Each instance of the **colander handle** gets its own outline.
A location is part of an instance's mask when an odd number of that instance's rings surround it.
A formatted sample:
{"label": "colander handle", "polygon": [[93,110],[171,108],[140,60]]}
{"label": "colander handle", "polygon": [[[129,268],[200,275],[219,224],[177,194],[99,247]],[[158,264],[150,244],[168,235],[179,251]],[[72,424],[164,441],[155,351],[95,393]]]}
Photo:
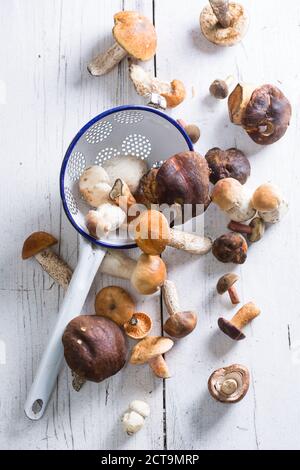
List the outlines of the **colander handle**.
{"label": "colander handle", "polygon": [[28,395],[24,409],[27,417],[33,420],[39,420],[43,415],[55,385],[63,360],[63,353],[62,336],[66,326],[72,319],[80,314],[93,280],[106,253],[105,249],[93,245],[82,238],[77,266],[72,276],[71,281],[60,309],[57,321],[37,371],[35,378]]}

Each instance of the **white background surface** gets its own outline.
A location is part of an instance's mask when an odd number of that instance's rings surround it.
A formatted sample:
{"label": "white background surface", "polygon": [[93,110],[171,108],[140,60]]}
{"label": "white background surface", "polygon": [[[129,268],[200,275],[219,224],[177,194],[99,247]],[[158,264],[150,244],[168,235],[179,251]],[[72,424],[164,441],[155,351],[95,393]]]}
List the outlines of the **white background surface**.
{"label": "white background surface", "polygon": [[[299,232],[299,176],[300,172],[298,111],[300,94],[300,5],[294,0],[243,0],[251,16],[251,26],[243,42],[234,48],[224,49],[211,45],[200,35],[198,18],[206,0],[123,0],[0,0],[0,153],[1,178],[0,191],[1,220],[0,265],[0,341],[6,348],[6,364],[0,364],[0,449],[275,449],[300,448],[300,399]],[[290,203],[290,211],[284,222],[269,229],[261,242],[251,247],[247,262],[241,267],[224,266],[209,255],[201,259],[169,249],[163,256],[168,265],[169,277],[177,283],[182,305],[199,312],[199,324],[194,334],[178,343],[166,357],[174,377],[165,383],[153,377],[147,366],[126,366],[122,372],[101,384],[87,384],[79,394],[72,390],[70,373],[65,367],[58,380],[57,387],[43,419],[32,423],[24,416],[23,405],[49,334],[54,324],[63,293],[34,261],[23,262],[20,255],[24,239],[33,231],[46,230],[60,238],[59,252],[74,268],[78,250],[78,237],[63,213],[59,197],[58,178],[61,161],[71,138],[83,124],[103,110],[117,105],[141,102],[128,78],[126,61],[105,77],[92,78],[85,69],[92,56],[112,43],[111,32],[113,14],[123,8],[138,10],[155,20],[159,40],[156,61],[157,75],[164,79],[183,79],[189,96],[171,115],[199,124],[203,135],[196,148],[202,155],[213,146],[228,147],[236,145],[249,156],[252,167],[250,184],[254,187],[270,179],[283,188]],[[278,85],[291,100],[294,112],[290,129],[280,142],[270,147],[262,148],[251,142],[243,131],[229,123],[226,102],[217,102],[208,96],[208,85],[216,78],[222,78],[233,73],[237,80]],[[217,319],[220,314],[230,317],[233,313],[227,298],[216,297],[215,285],[220,275],[233,268],[240,276],[239,290],[244,302],[253,300],[262,308],[262,315],[246,328],[247,339],[235,344],[217,329]],[[251,370],[251,384],[248,396],[239,404],[228,406],[213,401],[207,393],[207,380],[213,369],[239,361]],[[152,411],[144,429],[130,439],[121,431],[120,418],[130,401],[137,398],[148,400]],[[214,237],[225,232],[227,219],[212,205],[206,213],[206,232]],[[160,297],[137,298],[139,308],[153,315],[157,334],[161,327]],[[128,283],[99,276],[95,279],[85,311],[92,314],[94,294],[103,286],[113,283],[131,289]],[[144,66],[154,71],[153,61]],[[197,94],[192,98],[192,86]]]}

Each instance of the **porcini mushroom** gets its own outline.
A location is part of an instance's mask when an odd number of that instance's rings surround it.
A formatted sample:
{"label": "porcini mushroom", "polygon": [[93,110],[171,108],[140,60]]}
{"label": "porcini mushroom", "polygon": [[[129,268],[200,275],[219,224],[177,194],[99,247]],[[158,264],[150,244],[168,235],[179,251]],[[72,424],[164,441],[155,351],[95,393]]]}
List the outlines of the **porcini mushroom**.
{"label": "porcini mushroom", "polygon": [[97,239],[108,236],[109,233],[116,230],[125,222],[126,218],[126,214],[121,208],[116,205],[112,203],[104,203],[97,208],[97,210],[90,210],[86,216],[86,225],[90,235]]}
{"label": "porcini mushroom", "polygon": [[259,308],[252,302],[249,302],[239,309],[232,319],[229,321],[222,317],[218,318],[218,325],[221,331],[234,340],[241,340],[246,337],[242,330],[248,323],[258,316],[261,312]]}
{"label": "porcini mushroom", "polygon": [[216,184],[220,179],[231,178],[238,180],[241,184],[245,184],[251,172],[251,167],[249,161],[243,152],[235,148],[231,148],[224,151],[216,147],[209,150],[205,156],[210,170],[210,180],[212,184]]}
{"label": "porcini mushroom", "polygon": [[120,179],[126,183],[131,193],[134,194],[138,187],[140,180],[143,176],[148,170],[147,163],[143,160],[133,155],[121,155],[107,161],[103,164],[103,168],[108,175],[112,184],[118,179]]}
{"label": "porcini mushroom", "polygon": [[212,244],[211,239],[187,233],[182,231],[170,229],[167,219],[161,212],[154,210],[147,210],[142,213],[137,220],[134,229],[134,237],[137,244],[144,253],[151,255],[158,255],[162,253],[167,246],[169,246],[195,254],[206,254],[211,248]]}
{"label": "porcini mushroom", "polygon": [[24,242],[22,252],[22,259],[25,260],[34,257],[46,272],[65,290],[67,289],[72,275],[72,270],[65,262],[49,248],[57,243],[57,239],[49,233],[40,231],[31,234]]}
{"label": "porcini mushroom", "polygon": [[173,347],[174,343],[170,338],[155,336],[148,336],[137,343],[134,347],[131,354],[130,363],[133,364],[140,365],[148,363],[156,376],[165,379],[170,377],[170,375],[167,364],[162,355],[169,351]]}
{"label": "porcini mushroom", "polygon": [[253,243],[258,241],[263,237],[265,230],[265,224],[262,218],[258,217],[254,217],[248,225],[237,222],[231,221],[228,225],[228,229],[234,232],[243,233],[241,234],[246,234],[249,241]]}
{"label": "porcini mushroom", "polygon": [[216,400],[223,403],[236,403],[243,399],[248,392],[250,380],[250,375],[248,369],[244,366],[238,364],[234,364],[229,366],[220,368],[212,373],[208,381],[208,390],[212,397]]}
{"label": "porcini mushroom", "polygon": [[62,340],[64,348],[64,353],[66,361],[69,367],[81,378],[95,382],[100,382],[117,373],[125,364],[127,352],[127,348],[124,335],[119,326],[114,322],[107,318],[91,315],[80,315],[72,320],[67,326],[63,335]]}
{"label": "porcini mushroom", "polygon": [[130,404],[127,411],[123,414],[122,421],[124,431],[130,436],[136,433],[143,427],[145,420],[150,414],[150,409],[149,405],[145,402],[140,400],[133,400]]}
{"label": "porcini mushroom", "polygon": [[209,0],[210,4],[203,9],[200,16],[200,25],[203,35],[211,42],[217,45],[224,46],[232,46],[237,43],[240,42],[246,33],[248,28],[249,20],[248,16],[243,6],[237,3],[232,3],[227,0]]}
{"label": "porcini mushroom", "polygon": [[274,224],[280,221],[288,211],[288,204],[282,195],[281,190],[277,187],[270,183],[266,183],[258,187],[254,193],[252,197],[252,206],[257,210],[259,215],[265,222]]}
{"label": "porcini mushroom", "polygon": [[256,88],[253,86],[241,83],[233,90],[228,100],[229,115],[232,122],[243,127],[253,141],[261,145],[268,145],[274,143],[283,137],[289,125],[292,111],[290,102],[278,88],[272,85],[268,84]]}
{"label": "porcini mushroom", "polygon": [[164,324],[163,328],[166,333],[172,337],[177,338],[182,338],[190,334],[195,328],[197,324],[197,314],[192,311],[181,311],[177,292],[175,284],[171,280],[166,280],[163,285],[162,289],[163,297],[169,317]]}
{"label": "porcini mushroom", "polygon": [[117,179],[114,184],[109,194],[111,200],[121,208],[127,215],[127,221],[130,222],[136,218],[141,212],[138,208],[136,200],[132,194],[127,184],[121,179]]}
{"label": "porcini mushroom", "polygon": [[181,125],[181,126],[185,131],[188,135],[191,140],[193,144],[197,143],[200,138],[201,133],[199,127],[195,124],[188,124],[183,120],[178,118],[177,123]]}
{"label": "porcini mushroom", "polygon": [[233,178],[224,178],[217,182],[212,192],[211,197],[212,201],[234,221],[241,222],[246,221],[254,217],[256,212],[251,203],[251,195],[248,189],[237,180]]}
{"label": "porcini mushroom", "polygon": [[233,77],[234,76],[230,75],[225,80],[219,79],[214,80],[211,84],[209,90],[211,95],[217,99],[221,100],[226,98],[229,94],[229,88],[233,81]]}
{"label": "porcini mushroom", "polygon": [[230,232],[219,237],[213,242],[212,251],[213,255],[220,261],[224,263],[229,263],[242,264],[246,261],[247,257],[247,253],[248,247],[247,243],[244,237],[238,233]]}
{"label": "porcini mushroom", "polygon": [[158,199],[156,193],[156,178],[158,169],[153,168],[144,175],[140,180],[139,185],[134,195],[136,202],[144,205],[148,208],[150,208],[152,204],[158,204]]}
{"label": "porcini mushroom", "polygon": [[109,177],[107,173],[101,166],[95,165],[85,169],[80,177],[79,182],[79,190],[81,195],[86,202],[91,206],[97,208],[102,204],[109,201],[109,193],[111,189],[110,181]]}
{"label": "porcini mushroom", "polygon": [[232,304],[235,305],[241,302],[240,301],[240,300],[236,289],[234,284],[238,281],[239,278],[237,274],[233,273],[228,273],[224,275],[219,279],[216,287],[218,294],[222,295],[226,292],[228,292]]}
{"label": "porcini mushroom", "polygon": [[135,311],[135,303],[129,293],[122,288],[117,286],[109,286],[100,290],[97,294],[95,300],[95,309],[96,315],[105,317],[110,319],[117,323],[119,326],[123,326],[133,315]]}
{"label": "porcini mushroom", "polygon": [[140,340],[146,337],[150,332],[152,328],[152,321],[150,316],[143,312],[135,312],[129,320],[124,324],[124,328],[125,332],[129,337],[133,339]]}
{"label": "porcini mushroom", "polygon": [[183,102],[186,96],[186,92],[184,84],[179,80],[173,80],[170,82],[166,82],[162,81],[155,77],[153,77],[140,66],[136,64],[132,63],[129,68],[130,77],[134,85],[136,92],[141,96],[147,97],[156,94],[162,96],[166,100],[166,104],[168,108],[173,108],[177,106]]}
{"label": "porcini mushroom", "polygon": [[151,21],[146,17],[134,11],[122,11],[114,15],[114,26],[112,31],[115,41],[113,45],[105,52],[94,58],[88,66],[88,71],[95,76],[100,76],[106,74],[128,55],[140,60],[145,61],[149,60],[156,54],[157,39],[155,29]]}

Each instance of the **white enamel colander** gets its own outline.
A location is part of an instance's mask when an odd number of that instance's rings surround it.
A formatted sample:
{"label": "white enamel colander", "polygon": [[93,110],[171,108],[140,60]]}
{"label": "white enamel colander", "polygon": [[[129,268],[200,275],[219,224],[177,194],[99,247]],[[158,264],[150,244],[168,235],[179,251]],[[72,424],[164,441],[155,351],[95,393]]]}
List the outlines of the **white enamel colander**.
{"label": "white enamel colander", "polygon": [[148,163],[149,169],[156,166],[171,156],[179,152],[193,150],[192,143],[182,127],[174,120],[157,109],[143,106],[121,106],[102,113],[90,121],[80,130],[71,143],[62,162],[60,177],[60,190],[62,202],[66,215],[73,226],[81,235],[79,258],[68,289],[60,309],[57,321],[41,361],[25,404],[25,413],[31,419],[37,420],[43,415],[54,387],[62,364],[63,356],[62,336],[66,326],[72,319],[80,314],[93,280],[105,255],[107,248],[124,249],[137,247],[130,239],[121,238],[116,235],[103,239],[97,240],[90,236],[85,225],[85,216],[89,209],[87,205],[82,199],[79,192],[78,183],[80,177],[85,168],[94,165],[103,165],[106,161],[122,156],[132,155],[144,160]]}

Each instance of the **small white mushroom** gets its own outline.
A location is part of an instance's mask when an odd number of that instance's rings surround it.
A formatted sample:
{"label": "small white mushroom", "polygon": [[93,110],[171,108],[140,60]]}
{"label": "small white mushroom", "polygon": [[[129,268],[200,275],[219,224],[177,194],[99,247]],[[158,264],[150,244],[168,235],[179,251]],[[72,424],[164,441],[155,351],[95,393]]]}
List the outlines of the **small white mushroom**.
{"label": "small white mushroom", "polygon": [[145,418],[149,416],[150,414],[150,406],[145,402],[141,400],[134,400],[130,403],[129,408],[129,409],[138,413]]}
{"label": "small white mushroom", "polygon": [[145,422],[145,418],[150,415],[150,408],[148,404],[140,400],[135,400],[130,403],[128,410],[124,414],[122,418],[122,422],[124,431],[130,436],[138,432],[143,426]]}
{"label": "small white mushroom", "polygon": [[89,211],[86,217],[86,225],[89,232],[93,237],[99,239],[104,236],[106,236],[117,229],[125,222],[126,218],[126,214],[121,208],[114,204],[110,203],[103,203],[97,210],[93,210]]}
{"label": "small white mushroom", "polygon": [[253,218],[256,212],[251,203],[251,195],[248,189],[238,181],[232,178],[225,178],[218,181],[213,190],[211,197],[212,201],[219,206],[221,210],[228,214],[232,221],[243,222]]}
{"label": "small white mushroom", "polygon": [[279,188],[269,183],[267,183],[258,187],[254,193],[252,197],[252,203],[253,207],[257,210],[259,215],[265,222],[273,224],[279,222],[284,216],[288,210],[288,203],[284,198]]}
{"label": "small white mushroom", "polygon": [[82,174],[79,181],[79,189],[80,193],[84,199],[90,206],[94,207],[98,207],[102,204],[109,201],[109,193],[111,189],[110,181],[109,176],[106,171],[101,167],[97,165],[86,168]]}
{"label": "small white mushroom", "polygon": [[132,194],[134,194],[138,187],[141,178],[148,170],[146,162],[132,155],[126,156],[120,156],[108,161],[103,165],[103,169],[107,173],[111,183],[113,184],[118,179],[123,180],[128,186]]}

